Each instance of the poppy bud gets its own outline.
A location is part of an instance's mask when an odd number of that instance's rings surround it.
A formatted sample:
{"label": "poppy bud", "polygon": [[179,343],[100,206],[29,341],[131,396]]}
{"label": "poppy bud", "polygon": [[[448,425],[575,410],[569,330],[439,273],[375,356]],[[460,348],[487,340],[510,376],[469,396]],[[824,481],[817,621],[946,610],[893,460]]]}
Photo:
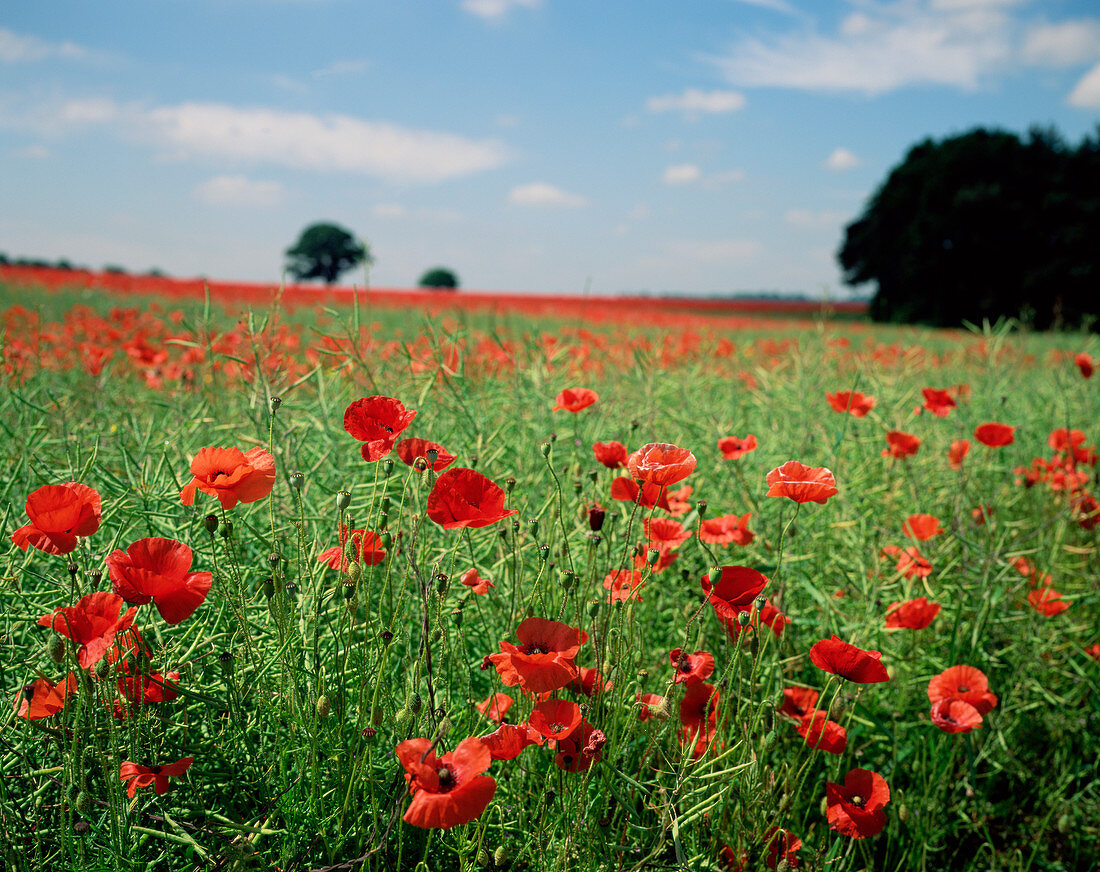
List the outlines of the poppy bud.
{"label": "poppy bud", "polygon": [[551,446],[549,442],[540,443],[540,451],[544,458],[548,458],[551,450]]}
{"label": "poppy bud", "polygon": [[780,859],[776,865],[776,872],[787,872],[791,869],[790,865],[787,860],[784,858]]}
{"label": "poppy bud", "polygon": [[528,521],[530,531],[533,538],[537,540],[539,531],[539,518],[533,518]]}
{"label": "poppy bud", "polygon": [[581,480],[575,479],[573,482],[573,489],[576,494],[580,494],[583,488],[583,484]]}
{"label": "poppy bud", "polygon": [[301,492],[304,484],[304,475],[301,471],[290,474],[290,486],[297,492]]}
{"label": "poppy bud", "polygon": [[591,530],[595,532],[602,529],[606,516],[606,510],[597,504],[589,507],[587,512],[588,522]]}
{"label": "poppy bud", "polygon": [[749,650],[750,654],[753,658],[757,657],[759,650],[759,637],[757,633],[752,633],[749,640]]}
{"label": "poppy bud", "polygon": [[450,718],[444,716],[440,722],[436,732],[436,739],[444,739],[453,729],[453,723]]}
{"label": "poppy bud", "polygon": [[906,804],[901,804],[897,810],[897,815],[900,822],[904,823],[908,820],[909,816],[909,810]]}
{"label": "poppy bud", "polygon": [[383,530],[380,534],[380,538],[384,549],[389,549],[391,545],[392,541],[392,536],[389,530]]}
{"label": "poppy bud", "polygon": [[347,569],[347,574],[349,579],[353,586],[358,583],[362,576],[362,567],[360,563],[356,561],[349,561]]}
{"label": "poppy bud", "polygon": [[220,653],[217,658],[224,675],[231,676],[233,672],[234,656],[231,651],[226,650]]}
{"label": "poppy bud", "polygon": [[696,504],[697,513],[700,518],[702,518],[706,515],[708,504],[706,500],[699,500]]}
{"label": "poppy bud", "polygon": [[47,645],[47,652],[50,660],[57,664],[61,664],[64,660],[65,656],[65,645],[63,637],[55,633],[50,636]]}
{"label": "poppy bud", "polygon": [[421,473],[425,472],[428,468],[428,463],[425,458],[418,457],[414,460],[413,467],[416,472]]}
{"label": "poppy bud", "polygon": [[232,534],[233,530],[233,524],[231,520],[226,520],[220,527],[220,531],[222,538],[228,540]]}
{"label": "poppy bud", "polygon": [[440,641],[443,637],[443,631],[441,628],[437,628],[432,632],[431,639],[432,643],[436,643]]}
{"label": "poppy bud", "polygon": [[282,402],[281,398],[278,396],[272,396],[269,401],[270,406],[271,414],[274,415],[280,407]]}
{"label": "poppy bud", "polygon": [[74,823],[73,828],[74,833],[78,835],[83,835],[89,832],[91,828],[89,821],[81,820]]}
{"label": "poppy bud", "polygon": [[493,861],[495,866],[502,867],[508,863],[509,859],[509,853],[505,845],[500,845],[495,850],[493,854]]}
{"label": "poppy bud", "polygon": [[106,677],[110,670],[112,664],[108,658],[105,657],[97,662],[93,668],[94,673],[96,676],[101,678]]}
{"label": "poppy bud", "polygon": [[541,561],[545,563],[548,559],[550,554],[550,547],[547,545],[542,545],[539,550],[539,556]]}
{"label": "poppy bud", "polygon": [[417,714],[421,711],[423,703],[420,694],[414,691],[409,698],[407,706],[412,714]]}
{"label": "poppy bud", "polygon": [[337,507],[340,512],[346,511],[350,504],[351,498],[351,493],[345,490],[340,490],[336,496],[336,503]]}
{"label": "poppy bud", "polygon": [[74,808],[82,814],[86,814],[91,810],[92,804],[90,796],[85,791],[81,791],[77,795],[74,802]]}
{"label": "poppy bud", "polygon": [[331,711],[331,703],[329,697],[323,694],[318,697],[315,706],[316,716],[321,719],[327,718]]}
{"label": "poppy bud", "polygon": [[273,579],[269,577],[264,580],[262,586],[264,597],[270,600],[274,595],[275,589]]}
{"label": "poppy bud", "polygon": [[204,517],[204,525],[208,533],[212,535],[217,531],[219,522],[218,517],[212,514],[210,514]]}
{"label": "poppy bud", "polygon": [[392,472],[394,467],[394,461],[390,458],[385,458],[382,463],[382,471],[384,477],[388,477]]}
{"label": "poppy bud", "polygon": [[395,714],[395,723],[400,728],[404,728],[412,716],[410,712],[405,708],[400,708]]}

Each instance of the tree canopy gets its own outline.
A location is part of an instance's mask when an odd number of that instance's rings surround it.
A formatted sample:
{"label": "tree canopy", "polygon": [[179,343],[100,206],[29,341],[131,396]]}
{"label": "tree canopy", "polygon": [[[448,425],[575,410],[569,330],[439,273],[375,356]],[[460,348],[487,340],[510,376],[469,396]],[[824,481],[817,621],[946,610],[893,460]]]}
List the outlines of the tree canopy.
{"label": "tree canopy", "polygon": [[928,139],[914,146],[869,200],[863,214],[846,228],[845,239],[837,255],[848,284],[878,283],[870,314],[876,320],[951,326],[1004,316],[1019,317],[1038,328],[1076,326],[1100,314],[1100,148],[1100,130],[1073,149],[1053,130],[1033,128],[1024,139],[1012,133],[979,129],[938,142]]}
{"label": "tree canopy", "polygon": [[305,229],[294,246],[286,250],[287,261],[287,271],[295,280],[307,280],[319,278],[330,284],[336,281],[340,274],[362,263],[370,263],[372,259],[365,244],[355,239],[349,231],[337,225],[329,223],[315,223]]}
{"label": "tree canopy", "polygon": [[419,286],[424,288],[457,289],[459,285],[459,281],[457,275],[451,270],[441,267],[436,267],[426,271],[421,277],[419,281]]}

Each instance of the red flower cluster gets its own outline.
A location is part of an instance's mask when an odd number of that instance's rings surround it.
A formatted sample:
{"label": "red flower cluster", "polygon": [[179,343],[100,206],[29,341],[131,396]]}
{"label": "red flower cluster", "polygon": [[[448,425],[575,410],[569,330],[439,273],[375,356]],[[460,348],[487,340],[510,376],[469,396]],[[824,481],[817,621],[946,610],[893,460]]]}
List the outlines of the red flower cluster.
{"label": "red flower cluster", "polygon": [[957,665],[945,670],[930,680],[927,690],[928,697],[932,705],[931,718],[934,724],[946,733],[968,732],[981,725],[983,716],[989,713],[998,703],[997,697],[988,690],[988,681],[984,673],[974,667],[966,665]]}
{"label": "red flower cluster", "polygon": [[349,560],[353,559],[364,566],[375,566],[383,562],[387,555],[381,537],[375,532],[365,529],[349,529],[346,525],[340,524],[340,544],[326,549],[318,556],[318,561],[323,563],[340,572],[348,572]]}
{"label": "red flower cluster", "polygon": [[1013,444],[1015,427],[999,422],[990,422],[979,425],[974,432],[975,439],[986,446],[997,448]]}
{"label": "red flower cluster", "polygon": [[700,540],[709,544],[727,545],[732,543],[741,546],[750,545],[754,538],[754,533],[748,529],[748,523],[752,513],[746,513],[741,516],[730,514],[704,520],[701,524],[699,534]]}
{"label": "red flower cluster", "polygon": [[882,456],[892,457],[896,459],[903,459],[916,455],[922,441],[916,436],[899,430],[891,430],[886,435],[887,448],[882,451]]}

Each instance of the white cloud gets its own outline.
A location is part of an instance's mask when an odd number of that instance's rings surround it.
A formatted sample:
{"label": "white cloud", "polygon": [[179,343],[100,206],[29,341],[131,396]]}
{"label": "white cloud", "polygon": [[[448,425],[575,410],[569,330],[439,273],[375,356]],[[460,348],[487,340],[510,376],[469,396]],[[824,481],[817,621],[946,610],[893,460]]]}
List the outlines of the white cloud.
{"label": "white cloud", "polygon": [[680,111],[690,118],[697,118],[703,114],[719,114],[737,111],[745,106],[746,101],[743,95],[735,91],[703,91],[689,87],[683,93],[658,96],[649,98],[646,103],[647,111],[654,112]]}
{"label": "white cloud", "polygon": [[756,6],[791,15],[797,14],[797,10],[784,0],[738,0],[738,2]]}
{"label": "white cloud", "polygon": [[33,62],[58,58],[70,60],[87,60],[102,56],[98,53],[71,42],[50,43],[33,36],[20,35],[8,29],[0,27],[0,62],[11,63],[20,63]]}
{"label": "white cloud", "polygon": [[362,73],[369,67],[370,63],[367,59],[351,59],[335,61],[311,73],[312,78],[319,79],[344,75],[353,75]]}
{"label": "white cloud", "polygon": [[824,162],[825,167],[831,170],[840,171],[852,169],[861,165],[861,161],[854,153],[847,149],[842,147],[838,147],[831,152]]}
{"label": "white cloud", "polygon": [[813,230],[827,230],[837,228],[850,217],[847,213],[829,210],[816,212],[804,209],[792,209],[785,213],[784,220],[793,226]]}
{"label": "white cloud", "polygon": [[577,208],[587,205],[587,200],[582,196],[568,192],[547,183],[537,182],[513,187],[508,196],[509,202],[517,205],[534,206],[557,206]]}
{"label": "white cloud", "polygon": [[284,194],[282,185],[275,181],[253,180],[241,175],[220,175],[212,178],[196,187],[193,192],[196,199],[209,205],[250,206],[272,206],[281,202]]}
{"label": "white cloud", "polygon": [[757,256],[762,250],[761,244],[754,240],[738,239],[712,241],[690,240],[671,241],[667,246],[668,251],[675,257],[694,261],[719,262],[734,260],[748,260]]}
{"label": "white cloud", "polygon": [[1022,50],[1023,59],[1030,64],[1054,66],[1071,66],[1100,58],[1100,19],[1082,19],[1035,26],[1026,33]]}
{"label": "white cloud", "polygon": [[1097,64],[1080,80],[1068,96],[1067,101],[1070,105],[1081,108],[1094,109],[1100,109],[1100,64]]}
{"label": "white cloud", "polygon": [[667,167],[662,176],[662,181],[666,184],[671,185],[686,184],[698,181],[702,176],[702,171],[696,164],[684,164],[674,165]]}
{"label": "white cloud", "polygon": [[732,85],[784,87],[812,91],[855,91],[873,95],[916,84],[936,84],[974,90],[986,75],[1007,67],[1013,53],[1011,17],[999,8],[1006,4],[984,0],[913,0],[890,5],[865,5],[863,11],[847,15],[834,35],[802,29],[767,40],[745,36],[724,57],[710,58]]}
{"label": "white cloud", "polygon": [[541,4],[541,0],[462,0],[460,5],[463,10],[487,20],[498,20],[508,14],[514,8],[536,8]]}

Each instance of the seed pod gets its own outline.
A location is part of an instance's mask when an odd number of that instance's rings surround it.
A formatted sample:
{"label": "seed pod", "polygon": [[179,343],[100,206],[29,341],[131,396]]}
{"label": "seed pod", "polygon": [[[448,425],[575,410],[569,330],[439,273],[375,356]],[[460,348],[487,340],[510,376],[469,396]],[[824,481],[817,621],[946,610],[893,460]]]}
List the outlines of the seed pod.
{"label": "seed pod", "polygon": [[340,512],[346,511],[350,504],[351,498],[350,491],[342,490],[336,494],[336,501],[337,507]]}
{"label": "seed pod", "polygon": [[304,484],[304,475],[301,471],[296,471],[290,475],[290,486],[297,492],[301,492]]}
{"label": "seed pod", "polygon": [[539,518],[531,518],[528,522],[529,529],[532,537],[537,541],[539,532]]}
{"label": "seed pod", "polygon": [[546,562],[549,558],[550,552],[550,547],[547,545],[542,545],[539,550],[539,557],[542,562]]}
{"label": "seed pod", "polygon": [[551,450],[551,446],[549,442],[540,443],[540,452],[544,458],[548,458]]}
{"label": "seed pod", "polygon": [[81,820],[74,823],[73,828],[74,833],[78,835],[83,835],[89,832],[91,828],[89,821]]}
{"label": "seed pod", "polygon": [[233,530],[233,522],[230,520],[226,520],[220,527],[220,531],[222,538],[227,540],[231,537]]}
{"label": "seed pod", "polygon": [[591,600],[586,605],[586,612],[589,618],[593,619],[598,615],[601,604],[598,600]]}
{"label": "seed pod", "polygon": [[436,587],[437,593],[441,596],[445,595],[449,586],[449,579],[446,573],[437,573],[435,577]]}
{"label": "seed pod", "polygon": [[273,416],[280,407],[282,402],[281,398],[278,396],[272,396],[269,401],[270,409]]}
{"label": "seed pod", "polygon": [[208,533],[212,535],[218,530],[219,520],[215,514],[210,514],[204,517],[204,526]]}
{"label": "seed pod", "polygon": [[275,595],[275,586],[272,578],[268,577],[263,581],[262,586],[263,593],[266,599],[270,600]]}
{"label": "seed pod", "polygon": [[699,500],[696,504],[696,508],[699,518],[705,517],[707,510],[708,506],[708,502],[705,500]]}

